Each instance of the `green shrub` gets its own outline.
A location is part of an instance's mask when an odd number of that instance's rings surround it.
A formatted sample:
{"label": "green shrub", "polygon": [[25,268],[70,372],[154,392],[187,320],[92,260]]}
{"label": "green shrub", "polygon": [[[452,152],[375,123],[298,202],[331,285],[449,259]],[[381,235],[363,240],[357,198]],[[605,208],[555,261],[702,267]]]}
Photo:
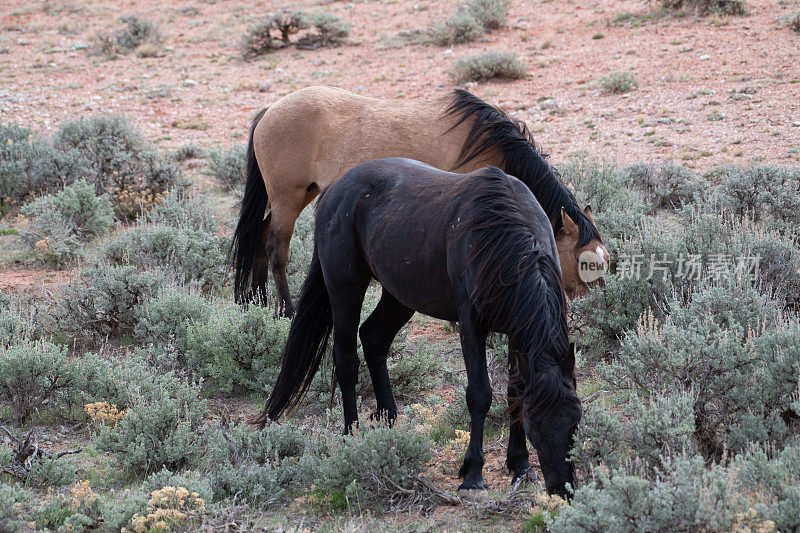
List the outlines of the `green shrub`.
{"label": "green shrub", "polygon": [[76,471],[71,461],[67,458],[57,459],[45,457],[40,461],[34,461],[31,466],[30,475],[28,483],[34,486],[42,488],[54,487],[58,487],[74,483],[76,475]]}
{"label": "green shrub", "polygon": [[82,177],[95,187],[96,194],[110,193],[117,217],[132,217],[149,208],[160,199],[169,187],[186,185],[177,168],[157,155],[155,150],[122,116],[93,116],[62,123],[52,139],[31,137],[29,131],[14,124],[0,126],[0,213],[34,195],[54,192]]}
{"label": "green shrub", "polygon": [[109,230],[113,225],[113,206],[107,193],[96,197],[93,187],[81,179],[52,195],[45,196],[23,206],[21,212],[29,221],[28,227],[20,233],[21,239],[54,266],[62,266],[83,256],[83,248],[86,243]]}
{"label": "green shrub", "polygon": [[312,482],[308,473],[317,459],[306,454],[305,432],[289,423],[273,424],[260,431],[245,425],[234,426],[231,431],[227,441],[218,429],[209,436],[208,460],[213,466],[214,471],[212,484],[215,500],[225,500],[231,498],[242,499],[255,506],[264,508],[285,497],[288,491],[302,488]]}
{"label": "green shrub", "polygon": [[150,144],[146,142],[139,131],[132,127],[124,117],[116,115],[97,115],[63,123],[52,137],[53,146],[62,153],[78,153],[87,170],[83,176],[95,186],[97,193],[108,192],[111,196],[117,216],[131,218],[150,208],[161,199],[169,188],[184,184],[178,168],[158,155]]}
{"label": "green shrub", "polygon": [[772,520],[779,531],[797,531],[800,527],[800,444],[795,442],[779,452],[775,451],[769,454],[760,447],[754,447],[736,458],[735,463],[744,486],[756,494],[757,501],[754,506],[760,516]]}
{"label": "green shrub", "polygon": [[217,230],[219,225],[212,210],[208,205],[208,199],[203,196],[189,196],[180,191],[173,190],[168,192],[162,201],[156,204],[146,215],[147,222],[158,225],[164,225],[179,228],[190,228],[200,231],[213,232]]}
{"label": "green shrub", "polygon": [[517,79],[525,77],[527,69],[524,63],[514,52],[500,51],[493,51],[465,58],[461,58],[453,63],[449,71],[451,76],[456,84],[461,84],[471,81],[479,81],[498,78]]}
{"label": "green shrub", "polygon": [[[298,459],[306,453],[306,432],[290,421],[279,424],[271,424],[263,429],[258,430],[246,424],[242,424],[231,427],[227,434],[227,440],[223,435],[222,427],[215,428],[210,432],[207,456],[209,467],[213,468],[224,463],[234,464],[243,462],[263,465],[276,464],[282,460],[289,458]],[[236,450],[235,456],[231,450]]]}
{"label": "green shrub", "polygon": [[288,335],[289,321],[284,319],[273,319],[271,310],[253,305],[244,311],[232,305],[216,308],[208,321],[188,326],[186,360],[193,375],[203,378],[215,388],[225,393],[238,392],[242,390],[263,390],[274,382],[280,367],[280,357]]}
{"label": "green shrub", "polygon": [[342,21],[335,15],[326,11],[318,11],[307,16],[308,23],[317,31],[314,33],[308,34],[299,39],[297,45],[302,48],[333,47],[338,46],[349,35],[350,29],[350,25]]}
{"label": "green shrub", "polygon": [[677,11],[680,10],[691,9],[702,15],[713,13],[721,15],[742,15],[746,14],[746,0],[661,0],[661,3],[664,8]]}
{"label": "green shrub", "polygon": [[613,94],[624,93],[637,88],[639,84],[634,74],[627,71],[621,70],[613,72],[606,76],[599,78],[598,83],[604,92]]}
{"label": "green shrub", "polygon": [[161,289],[157,295],[142,305],[140,315],[135,328],[135,338],[142,343],[168,344],[175,346],[180,354],[187,349],[187,341],[188,327],[196,323],[203,323],[207,321],[210,313],[209,302],[200,295],[188,289],[171,285]]}
{"label": "green shrub", "polygon": [[24,503],[31,499],[30,493],[19,486],[2,483],[0,485],[0,530],[5,531],[18,531],[24,529],[25,523],[17,505]]}
{"label": "green shrub", "polygon": [[162,225],[137,224],[111,239],[100,252],[102,258],[114,265],[131,265],[141,270],[157,268],[174,275],[177,280],[185,284],[196,284],[206,291],[223,287],[228,279],[228,271],[226,249],[228,242],[227,238],[215,235],[205,230],[199,230],[189,227],[177,227]]}
{"label": "green shrub", "polygon": [[246,150],[245,146],[238,144],[234,144],[229,150],[217,149],[213,150],[208,153],[207,160],[208,168],[206,172],[213,177],[225,191],[243,191],[245,181],[246,165]]}
{"label": "green shrub", "polygon": [[703,181],[693,171],[682,165],[665,162],[659,166],[637,163],[623,168],[622,172],[630,186],[643,191],[647,196],[652,206],[660,208],[671,208],[680,207],[698,199],[705,187]]}
{"label": "green shrub", "polygon": [[161,287],[168,283],[166,277],[158,271],[140,271],[131,265],[116,266],[101,263],[84,269],[63,289],[55,313],[56,321],[52,326],[55,330],[75,334],[102,336],[110,335],[116,337],[121,335],[132,334],[139,319],[140,311],[139,305],[155,295]]}
{"label": "green shrub", "polygon": [[223,500],[236,499],[236,501],[243,501],[256,508],[266,508],[287,496],[287,488],[284,476],[291,470],[282,464],[275,465],[245,464],[243,465],[224,465],[213,473],[212,483],[215,500]]}
{"label": "green shrub", "polygon": [[388,360],[388,369],[391,380],[394,395],[398,398],[405,399],[418,399],[423,394],[438,385],[443,368],[443,359],[429,345],[427,341],[421,339],[414,343],[409,343],[400,346],[399,350],[393,350]]}
{"label": "green shrub", "polygon": [[723,286],[700,286],[692,290],[688,303],[670,302],[670,313],[661,324],[644,319],[637,329],[627,334],[617,355],[610,365],[598,369],[606,388],[645,394],[652,390],[683,391],[694,398],[695,438],[706,457],[719,459],[724,450],[741,451],[750,442],[785,442],[798,434],[798,424],[784,422],[782,416],[790,407],[795,387],[800,375],[800,368],[795,364],[800,357],[800,324],[781,318],[778,306],[752,288],[731,283]]}
{"label": "green shrub", "polygon": [[432,443],[427,436],[415,434],[412,430],[400,426],[393,428],[376,428],[357,435],[337,436],[328,442],[329,455],[320,462],[315,475],[317,488],[328,492],[343,491],[352,507],[380,507],[384,498],[396,492],[395,486],[408,487],[410,475],[419,471],[431,458]]}
{"label": "green shrub", "polygon": [[33,521],[37,529],[46,529],[54,531],[84,531],[89,530],[97,526],[99,517],[95,515],[99,512],[96,498],[90,502],[85,500],[78,502],[61,494],[52,494],[33,510]]}
{"label": "green shrub", "polygon": [[65,348],[46,342],[25,341],[4,348],[0,346],[0,400],[10,407],[12,419],[18,424],[28,420],[35,414],[46,407],[59,404],[68,389],[73,386],[76,379],[76,370],[74,364],[68,361]]}
{"label": "green shrub", "polygon": [[162,42],[162,37],[156,25],[152,22],[135,15],[127,15],[120,18],[119,22],[126,24],[124,28],[115,32],[102,32],[96,35],[96,42],[92,52],[96,54],[114,55],[127,53],[145,45],[156,46]]}
{"label": "green shrub", "polygon": [[505,25],[507,11],[511,0],[471,0],[457,5],[456,12],[443,22],[436,23],[430,31],[433,41],[442,46],[474,41],[480,39],[486,31],[499,28]]}
{"label": "green shrub", "polygon": [[200,429],[207,410],[205,401],[199,398],[200,388],[177,377],[171,373],[161,375],[145,374],[139,380],[128,383],[131,402],[125,416],[113,427],[103,425],[98,428],[97,448],[115,454],[117,464],[126,475],[146,475],[166,468],[175,471],[200,463],[205,447],[205,438]]}
{"label": "green shrub", "polygon": [[[309,27],[308,15],[300,11],[293,11],[283,10],[276,13],[269,14],[267,18],[249,27],[240,45],[241,52],[244,59],[248,60],[267,53],[271,50],[285,47],[290,44],[290,35]],[[277,31],[280,35],[279,37],[271,35],[273,30]]]}
{"label": "green shrub", "polygon": [[483,35],[485,31],[485,27],[478,21],[470,10],[460,6],[459,9],[449,18],[444,22],[437,23],[431,30],[433,41],[442,46],[474,41],[480,39]]}
{"label": "green shrub", "polygon": [[104,401],[117,406],[121,411],[131,404],[130,390],[127,383],[139,379],[148,372],[147,365],[142,361],[129,357],[109,357],[94,353],[88,353],[72,359],[76,372],[76,376],[66,401],[68,414],[77,419],[84,419],[85,415],[84,406],[89,403]]}
{"label": "green shrub", "polygon": [[171,157],[174,161],[180,163],[194,159],[203,159],[206,155],[206,150],[198,145],[192,144],[186,144],[172,152]]}
{"label": "green shrub", "polygon": [[617,242],[612,231],[607,233],[603,213],[596,210],[596,222],[612,255],[612,264],[603,289],[591,291],[586,297],[574,302],[572,309],[575,321],[573,328],[585,344],[589,360],[595,362],[597,358],[614,350],[625,331],[635,328],[640,316],[646,311],[659,321],[669,312],[670,296],[674,293],[681,302],[687,299],[691,289],[700,279],[735,280],[755,282],[761,291],[789,307],[800,299],[800,249],[795,240],[746,220],[741,221],[711,212],[699,211],[695,204],[679,212],[679,217],[659,220],[644,218],[639,226],[624,230],[628,237]]}
{"label": "green shrub", "polygon": [[26,178],[28,162],[31,150],[30,138],[30,130],[13,123],[6,124],[0,123],[0,216],[5,215],[12,204],[26,196],[30,189],[30,184]]}
{"label": "green shrub", "polygon": [[618,404],[595,403],[585,407],[583,417],[575,438],[575,444],[572,451],[572,459],[576,467],[584,472],[587,478],[600,464],[614,470],[636,462],[642,477],[647,477],[657,470],[664,471],[664,458],[679,453],[697,451],[693,439],[695,431],[694,418],[694,399],[687,393],[653,394],[648,397],[635,396]]}
{"label": "green shrub", "polygon": [[707,469],[701,456],[678,456],[665,461],[665,467],[654,481],[627,474],[624,469],[596,468],[593,481],[579,487],[575,492],[570,505],[561,506],[558,516],[548,520],[548,530],[555,532],[580,531],[590,532],[681,531],[731,531],[734,525],[757,525],[753,522],[743,524],[736,521],[746,519],[747,504],[737,490],[731,474],[722,467]]}
{"label": "green shrub", "polygon": [[111,531],[121,531],[123,527],[130,529],[132,517],[136,514],[145,516],[151,494],[139,488],[133,489],[116,490],[112,489],[108,491],[107,497],[101,499],[100,504],[100,513],[103,519],[103,527]]}
{"label": "green shrub", "polygon": [[9,346],[15,343],[34,338],[36,330],[35,316],[27,316],[16,306],[10,306],[8,307],[0,307],[0,348]]}
{"label": "green shrub", "polygon": [[715,168],[708,174],[709,178],[719,182],[718,186],[715,190],[715,199],[719,209],[728,214],[741,218],[751,218],[755,221],[763,221],[783,231],[795,232],[800,222],[800,169],[792,169],[761,165],[752,165],[748,167],[726,166]]}
{"label": "green shrub", "polygon": [[487,31],[500,28],[504,26],[506,22],[506,16],[511,0],[471,0],[465,4],[469,11],[477,21],[483,24]]}
{"label": "green shrub", "polygon": [[800,32],[800,12],[798,12],[791,17],[789,25],[795,32]]}

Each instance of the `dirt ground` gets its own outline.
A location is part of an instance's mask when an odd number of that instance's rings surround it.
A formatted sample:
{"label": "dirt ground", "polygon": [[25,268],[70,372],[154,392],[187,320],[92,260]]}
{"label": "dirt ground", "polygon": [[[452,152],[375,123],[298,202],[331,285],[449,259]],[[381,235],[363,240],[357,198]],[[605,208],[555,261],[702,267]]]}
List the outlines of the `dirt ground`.
{"label": "dirt ground", "polygon": [[[367,95],[386,98],[433,98],[453,88],[447,69],[455,59],[488,50],[515,50],[528,66],[529,78],[514,82],[487,82],[469,89],[528,121],[541,145],[557,159],[578,150],[621,162],[673,159],[697,168],[738,161],[759,161],[787,165],[800,161],[800,35],[787,27],[783,18],[800,10],[798,0],[749,0],[747,17],[659,17],[638,26],[613,22],[620,14],[651,14],[658,4],[651,0],[553,1],[512,1],[506,28],[491,32],[483,41],[450,47],[414,46],[384,49],[388,37],[405,30],[425,29],[453,13],[457,1],[388,0],[367,2],[202,0],[174,3],[147,0],[70,2],[55,0],[4,0],[0,18],[0,121],[17,121],[38,131],[51,131],[60,121],[89,113],[123,112],[165,149],[189,143],[228,145],[245,140],[248,119],[257,109],[298,88],[316,84],[335,85]],[[312,50],[282,49],[247,63],[240,58],[238,44],[247,27],[267,13],[285,7],[329,10],[353,25],[349,42],[340,48]],[[157,22],[164,37],[162,57],[139,58],[132,54],[109,60],[101,56],[90,57],[86,49],[97,32],[116,28],[118,16],[132,13]],[[595,80],[616,70],[633,71],[640,87],[622,95],[604,95]],[[539,103],[550,96],[556,102]]]}
{"label": "dirt ground", "polygon": [[[305,0],[298,2],[223,0],[160,2],[152,0],[99,1],[3,0],[0,6],[0,122],[17,122],[39,133],[51,133],[61,121],[93,113],[123,113],[164,151],[191,143],[206,147],[245,142],[249,119],[258,109],[299,88],[320,84],[333,85],[374,97],[432,99],[454,88],[447,70],[454,60],[488,50],[515,50],[528,67],[528,78],[513,82],[499,81],[468,85],[468,89],[528,122],[542,148],[558,161],[577,151],[620,162],[673,160],[700,170],[727,163],[763,162],[781,165],[800,165],[800,35],[785,26],[783,18],[800,10],[800,0],[748,0],[748,15],[740,17],[659,16],[641,25],[615,23],[621,14],[650,15],[658,4],[648,0],[512,0],[507,27],[493,31],[480,41],[448,47],[417,45],[386,48],[390,37],[402,31],[425,29],[454,13],[457,0],[395,0],[340,2]],[[352,25],[349,41],[339,48],[311,50],[283,49],[247,62],[241,59],[239,42],[247,27],[269,12],[282,8],[326,9]],[[117,29],[120,15],[135,14],[157,23],[164,38],[161,57],[140,58],[133,54],[112,59],[87,53],[97,32]],[[62,284],[70,275],[20,264],[0,269],[0,292],[34,292]],[[505,487],[510,479],[504,469],[505,443],[489,441],[486,448],[486,478],[492,488]],[[617,70],[632,71],[640,85],[634,91],[617,95],[604,94],[596,80]],[[458,342],[442,322],[418,321],[408,337],[424,336],[433,342]],[[249,405],[224,406],[236,412],[247,413]],[[452,488],[458,483],[453,475],[443,486]]]}

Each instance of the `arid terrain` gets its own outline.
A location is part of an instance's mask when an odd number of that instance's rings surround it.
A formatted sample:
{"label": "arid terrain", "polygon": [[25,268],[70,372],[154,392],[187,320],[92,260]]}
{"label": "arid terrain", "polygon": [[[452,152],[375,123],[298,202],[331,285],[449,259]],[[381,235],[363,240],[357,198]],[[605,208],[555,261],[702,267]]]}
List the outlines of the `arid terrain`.
{"label": "arid terrain", "polygon": [[[800,467],[794,455],[800,450],[800,247],[800,34],[789,21],[800,13],[800,0],[746,0],[744,15],[664,9],[656,0],[511,0],[505,24],[470,42],[440,46],[424,36],[459,9],[457,0],[305,1],[293,2],[224,0],[124,1],[3,0],[0,10],[0,126],[16,123],[44,139],[75,119],[121,114],[189,183],[152,186],[136,212],[120,215],[117,195],[91,231],[78,227],[47,235],[79,239],[64,256],[39,229],[35,201],[54,187],[0,200],[0,336],[0,400],[0,424],[11,429],[0,445],[0,501],[0,530],[269,531],[472,531],[683,530],[789,531],[799,526]],[[357,437],[341,438],[341,406],[329,362],[324,364],[305,401],[285,423],[259,434],[244,422],[260,411],[277,372],[289,323],[258,307],[244,310],[233,302],[226,256],[241,197],[241,152],[254,113],[303,86],[330,85],[381,99],[434,100],[457,88],[449,72],[456,60],[489,51],[514,51],[527,67],[523,79],[469,82],[462,86],[524,122],[581,203],[590,203],[613,263],[606,287],[570,304],[570,328],[578,346],[578,393],[584,400],[584,421],[573,451],[582,488],[571,506],[546,496],[541,480],[510,489],[507,468],[506,347],[499,338],[490,338],[489,363],[495,397],[485,437],[487,491],[459,495],[457,473],[467,442],[464,368],[454,325],[416,315],[393,344],[389,362],[401,413],[397,434],[367,422]],[[351,28],[339,46],[306,49],[290,46],[244,60],[240,41],[254,24],[283,9],[333,13]],[[623,256],[761,257],[760,283],[688,282],[672,271],[669,283],[614,276]],[[119,18],[130,14],[156,24],[159,36],[147,50],[99,52],[102,39],[123,27]],[[43,455],[24,479],[10,472],[12,445],[31,431],[46,453],[80,449],[59,462]],[[289,283],[296,294],[312,246],[310,211],[297,225]],[[376,404],[363,363],[359,388],[362,421]],[[632,86],[610,91],[603,77],[628,72]],[[0,158],[0,181],[29,174],[14,169]],[[105,203],[101,176],[84,194]],[[671,498],[675,493],[700,502],[696,508]],[[50,172],[59,189],[74,180]],[[9,152],[13,154],[11,129],[1,129]],[[214,169],[212,151],[231,160]],[[378,301],[374,286],[364,306]]]}
{"label": "arid terrain", "polygon": [[[457,2],[239,2],[235,0],[173,4],[153,2],[46,2],[8,0],[0,13],[1,116],[4,121],[15,120],[38,131],[51,131],[60,121],[88,113],[124,113],[165,149],[191,142],[204,144],[242,142],[252,113],[301,86],[326,84],[381,98],[433,99],[453,87],[446,70],[454,59],[491,49],[516,50],[528,66],[528,78],[514,82],[486,82],[470,89],[528,122],[542,146],[556,158],[578,150],[621,162],[670,159],[701,169],[717,163],[755,160],[784,164],[798,161],[800,140],[800,47],[797,36],[781,19],[797,11],[797,1],[748,1],[748,16],[660,17],[637,26],[620,22],[621,14],[647,15],[657,7],[653,1],[545,1],[513,2],[508,12],[508,26],[492,32],[478,42],[446,47],[418,45],[384,48],[387,38],[402,31],[425,29],[450,15]],[[245,63],[239,54],[239,40],[258,17],[282,8],[326,9],[353,25],[347,44],[337,48],[312,50],[283,49]],[[123,56],[113,60],[86,55],[95,33],[115,27],[119,16],[133,13],[157,23],[165,41],[161,57]],[[640,84],[637,90],[619,95],[604,95],[595,81],[616,70],[631,70]],[[554,97],[556,106],[542,110],[540,102]]]}

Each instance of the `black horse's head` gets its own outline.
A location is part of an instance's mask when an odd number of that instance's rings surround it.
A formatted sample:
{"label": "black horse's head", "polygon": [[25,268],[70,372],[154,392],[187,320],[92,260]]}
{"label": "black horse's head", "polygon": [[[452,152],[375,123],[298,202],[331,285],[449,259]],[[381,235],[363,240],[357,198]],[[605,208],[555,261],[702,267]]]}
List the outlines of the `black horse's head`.
{"label": "black horse's head", "polygon": [[573,345],[569,345],[570,356],[557,365],[530,364],[530,378],[523,400],[523,422],[526,436],[537,451],[541,468],[544,475],[546,489],[549,494],[556,494],[563,497],[567,497],[566,482],[575,487],[573,464],[567,461],[568,455],[573,443],[573,437],[582,414],[581,404],[575,389],[574,367],[575,363]]}

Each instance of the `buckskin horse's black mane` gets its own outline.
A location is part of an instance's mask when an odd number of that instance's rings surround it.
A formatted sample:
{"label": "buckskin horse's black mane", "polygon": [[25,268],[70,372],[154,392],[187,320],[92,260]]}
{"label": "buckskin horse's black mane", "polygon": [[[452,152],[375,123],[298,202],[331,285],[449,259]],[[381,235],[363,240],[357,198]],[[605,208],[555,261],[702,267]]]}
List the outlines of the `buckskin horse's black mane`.
{"label": "buckskin horse's black mane", "polygon": [[563,230],[561,215],[561,207],[578,226],[579,232],[577,248],[583,247],[593,240],[601,240],[596,227],[576,204],[576,200],[537,148],[527,127],[523,122],[513,119],[503,111],[463,89],[455,89],[451,103],[444,114],[458,120],[451,129],[472,118],[474,122],[461,150],[456,167],[463,165],[495,147],[502,155],[505,172],[521,180],[534,194],[553,225],[554,233],[558,236]]}

